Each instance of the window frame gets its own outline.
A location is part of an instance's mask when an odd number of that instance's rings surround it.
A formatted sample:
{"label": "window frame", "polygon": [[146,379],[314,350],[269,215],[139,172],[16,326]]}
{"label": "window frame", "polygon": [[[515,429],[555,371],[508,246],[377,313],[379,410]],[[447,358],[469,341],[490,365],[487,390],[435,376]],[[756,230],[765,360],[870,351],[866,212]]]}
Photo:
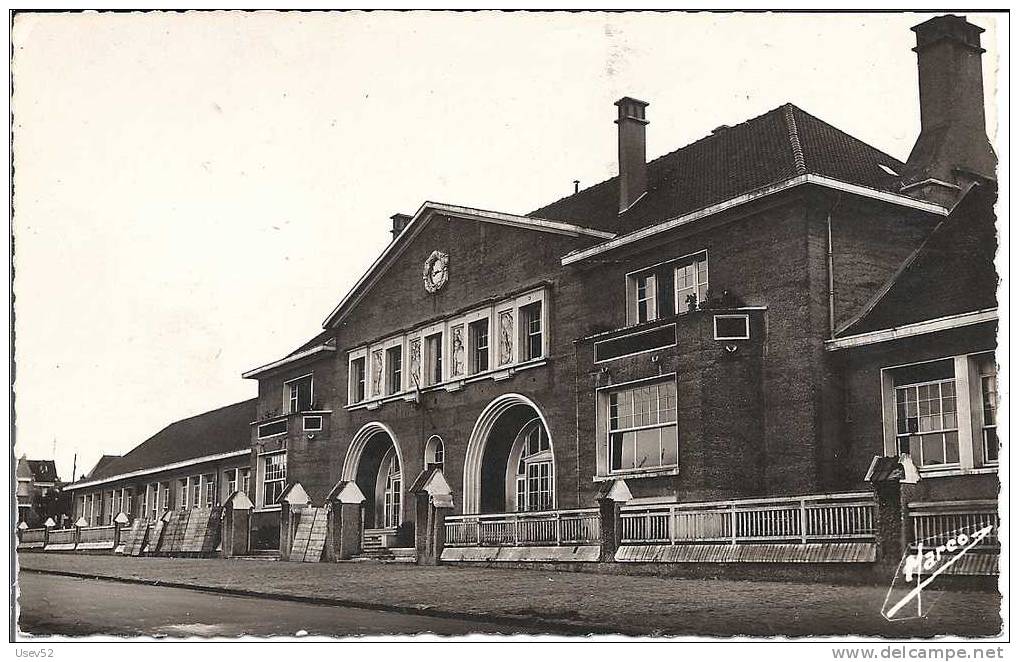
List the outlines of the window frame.
{"label": "window frame", "polygon": [[[604,471],[598,474],[608,477],[631,475],[637,476],[647,474],[673,473],[678,471],[680,466],[680,440],[678,414],[679,389],[676,373],[651,377],[607,386],[598,389],[598,412],[600,436],[605,449],[601,459],[604,463]],[[625,391],[631,391],[667,383],[673,387],[673,420],[662,423],[660,417],[662,411],[671,411],[659,408],[655,410],[659,416],[658,423],[616,428],[612,428],[612,395]],[[630,432],[637,432],[641,430],[658,430],[659,464],[629,468],[622,466],[622,457],[620,457],[620,469],[613,468],[612,435]],[[662,463],[665,445],[661,430],[667,428],[675,428],[675,463]],[[637,444],[636,435],[632,443]],[[636,415],[636,408],[631,416]]]}
{"label": "window frame", "polygon": [[[286,450],[264,453],[259,455],[260,471],[260,479],[259,502],[262,509],[276,509],[281,507],[279,500],[287,484],[287,469],[288,459]],[[273,478],[268,477],[269,461],[281,456],[280,470],[273,472]],[[270,483],[279,486],[272,503],[267,501],[267,487]],[[274,487],[274,491],[278,488]]]}
{"label": "window frame", "polygon": [[[913,456],[912,450],[903,451],[902,441],[905,440],[908,449],[911,445],[911,437],[920,437],[919,448],[919,458],[915,458],[917,468],[932,469],[956,468],[961,466],[961,445],[960,430],[961,424],[958,407],[959,393],[955,376],[950,377],[895,385],[894,395],[896,411],[896,448],[900,454],[904,453]],[[907,397],[904,404],[908,404],[908,394],[911,390],[916,396],[914,401],[918,410],[916,418],[919,420],[923,416],[919,413],[920,389],[929,389],[936,385],[938,389],[938,414],[942,427],[925,431],[920,430],[899,432],[899,392],[907,393]],[[933,437],[940,434],[943,462],[929,464],[924,461],[924,447],[923,438],[929,436]],[[944,386],[951,383],[953,393],[951,397],[954,408],[951,413],[955,418],[955,426],[950,428],[944,426],[945,415],[944,402],[946,398]],[[956,454],[959,460],[948,462],[948,435],[955,433]],[[924,402],[932,402],[935,400],[928,399]],[[927,416],[934,417],[933,413]]]}
{"label": "window frame", "polygon": [[[284,396],[284,400],[288,414],[293,414],[313,410],[314,396],[314,380],[313,373],[309,373],[287,380],[283,382]],[[302,409],[300,399],[300,383],[307,379],[309,384],[307,407]],[[295,386],[298,388],[295,392]]]}
{"label": "window frame", "polygon": [[[680,270],[692,264],[703,264],[703,268],[695,269],[696,282],[693,288],[698,298],[698,305],[705,300],[710,281],[710,274],[707,248],[706,248],[625,273],[626,299],[626,321],[628,326],[656,321],[670,316],[661,310],[659,304],[663,295],[659,290],[669,283],[663,281],[671,280],[672,291],[668,294],[672,303],[674,316],[690,312],[686,302],[680,300],[679,275]],[[653,305],[653,311],[649,310],[648,318],[641,321],[638,297],[639,279],[649,277],[653,279],[652,287],[654,292],[641,301],[650,301]],[[666,271],[671,275],[669,279],[660,278]],[[703,270],[704,279],[701,283],[700,275]],[[704,297],[701,296],[700,289],[704,289]]]}
{"label": "window frame", "polygon": [[400,394],[404,391],[404,359],[405,349],[402,343],[399,345],[392,345],[385,348],[384,357],[385,384],[384,395],[388,396]]}
{"label": "window frame", "polygon": [[[441,384],[445,381],[443,350],[445,339],[444,330],[440,329],[430,333],[422,331],[422,360],[423,382],[426,387]],[[437,342],[431,341],[437,338]]]}
{"label": "window frame", "polygon": [[[466,326],[467,338],[467,376],[472,377],[489,371],[492,365],[491,316],[486,314],[467,322]],[[475,330],[484,328],[484,337],[485,343],[482,347],[479,341],[482,336]],[[484,356],[484,367],[479,367],[479,360]]]}

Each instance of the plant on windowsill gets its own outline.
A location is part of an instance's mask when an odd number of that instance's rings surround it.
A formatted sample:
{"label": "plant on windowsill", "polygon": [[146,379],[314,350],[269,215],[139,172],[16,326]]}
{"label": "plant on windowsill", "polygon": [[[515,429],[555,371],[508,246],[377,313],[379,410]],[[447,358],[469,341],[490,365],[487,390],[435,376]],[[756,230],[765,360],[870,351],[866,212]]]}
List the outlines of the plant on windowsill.
{"label": "plant on windowsill", "polygon": [[689,295],[686,302],[691,306],[690,310],[700,309],[701,310],[722,310],[739,308],[745,305],[742,298],[727,289],[723,289],[720,293],[716,290],[709,289],[704,301],[697,304],[695,295]]}

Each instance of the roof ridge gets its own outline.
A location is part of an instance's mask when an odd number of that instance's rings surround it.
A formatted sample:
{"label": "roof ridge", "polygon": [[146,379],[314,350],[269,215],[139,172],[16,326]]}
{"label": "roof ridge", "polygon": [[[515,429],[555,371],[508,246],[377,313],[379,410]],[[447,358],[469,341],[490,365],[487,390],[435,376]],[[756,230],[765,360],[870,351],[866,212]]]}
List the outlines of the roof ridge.
{"label": "roof ridge", "polygon": [[788,106],[814,121],[825,125],[856,142],[861,144],[898,164],[905,166],[905,162],[866,141],[815,115],[792,103],[787,103]]}
{"label": "roof ridge", "polygon": [[787,103],[782,106],[784,118],[792,152],[795,170],[799,176],[807,173],[803,150],[793,111],[794,107],[792,103]]}

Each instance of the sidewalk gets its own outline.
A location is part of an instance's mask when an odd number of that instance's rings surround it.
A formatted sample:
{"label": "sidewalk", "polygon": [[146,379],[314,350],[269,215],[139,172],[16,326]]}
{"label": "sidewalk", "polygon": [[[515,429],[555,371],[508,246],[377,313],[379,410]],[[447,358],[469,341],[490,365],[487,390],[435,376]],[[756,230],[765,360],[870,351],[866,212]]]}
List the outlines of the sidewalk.
{"label": "sidewalk", "polygon": [[305,599],[426,614],[513,621],[536,619],[577,631],[716,636],[852,634],[906,637],[945,635],[996,635],[1002,626],[999,614],[1000,596],[990,592],[952,590],[924,592],[934,604],[928,619],[888,623],[879,613],[888,587],[721,580],[694,580],[579,573],[442,567],[366,563],[314,564],[240,560],[145,558],[28,553],[18,555],[21,569],[57,572],[253,593],[265,596]]}

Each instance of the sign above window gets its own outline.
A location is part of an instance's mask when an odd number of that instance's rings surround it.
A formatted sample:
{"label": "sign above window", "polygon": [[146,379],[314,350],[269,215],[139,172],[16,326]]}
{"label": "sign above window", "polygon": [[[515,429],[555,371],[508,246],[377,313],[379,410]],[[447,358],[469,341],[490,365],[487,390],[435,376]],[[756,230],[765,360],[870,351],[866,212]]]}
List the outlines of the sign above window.
{"label": "sign above window", "polygon": [[733,315],[714,315],[714,340],[746,340],[750,339],[750,335],[749,316],[744,314],[737,314]]}

